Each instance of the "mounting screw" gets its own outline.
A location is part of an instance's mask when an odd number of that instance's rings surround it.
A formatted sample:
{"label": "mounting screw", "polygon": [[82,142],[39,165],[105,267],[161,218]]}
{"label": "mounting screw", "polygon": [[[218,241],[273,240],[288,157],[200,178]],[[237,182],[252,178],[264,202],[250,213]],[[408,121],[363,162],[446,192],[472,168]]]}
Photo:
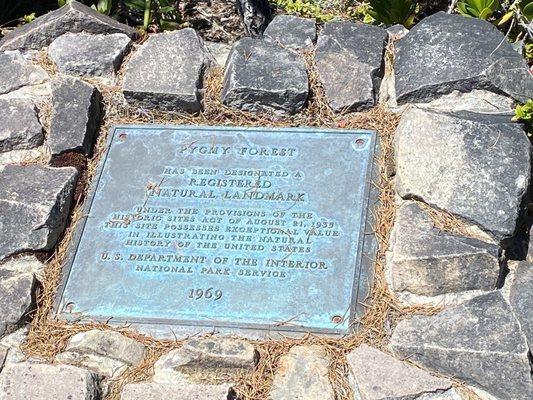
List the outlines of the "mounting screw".
{"label": "mounting screw", "polygon": [[355,140],[355,143],[356,147],[360,148],[364,146],[365,144],[365,140],[361,138],[359,138]]}
{"label": "mounting screw", "polygon": [[343,322],[343,317],[339,315],[335,315],[331,317],[331,321],[335,324],[339,324]]}
{"label": "mounting screw", "polygon": [[123,132],[119,134],[118,137],[121,141],[125,141],[127,138],[127,134]]}

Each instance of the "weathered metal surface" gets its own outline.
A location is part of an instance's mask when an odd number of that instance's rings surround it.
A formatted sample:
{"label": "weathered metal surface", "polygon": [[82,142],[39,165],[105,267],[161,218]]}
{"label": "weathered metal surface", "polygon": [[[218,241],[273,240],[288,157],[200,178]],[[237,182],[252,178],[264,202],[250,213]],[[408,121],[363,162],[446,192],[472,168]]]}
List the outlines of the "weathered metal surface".
{"label": "weathered metal surface", "polygon": [[111,131],[108,149],[95,182],[84,219],[75,237],[58,303],[58,312],[61,317],[133,323],[137,325],[187,327],[192,330],[211,327],[232,330],[314,332],[328,334],[346,334],[361,310],[362,293],[366,294],[374,244],[365,238],[375,139],[374,132],[286,128],[278,129],[174,126],[119,126]]}

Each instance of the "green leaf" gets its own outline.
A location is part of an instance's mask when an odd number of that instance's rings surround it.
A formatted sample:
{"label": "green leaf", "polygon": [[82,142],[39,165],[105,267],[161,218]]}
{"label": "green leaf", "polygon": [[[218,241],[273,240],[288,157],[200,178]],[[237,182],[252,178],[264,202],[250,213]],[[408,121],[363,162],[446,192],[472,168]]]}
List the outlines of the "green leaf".
{"label": "green leaf", "polygon": [[526,19],[530,20],[529,21],[533,20],[533,1],[528,4],[523,7],[525,8],[522,8],[522,13]]}
{"label": "green leaf", "polygon": [[466,7],[466,3],[462,2],[458,2],[460,3],[457,3],[457,7],[459,12],[464,15],[470,15]]}
{"label": "green leaf", "polygon": [[161,29],[166,30],[174,30],[178,28],[179,26],[179,24],[174,21],[167,20],[163,19],[160,19],[159,22]]}
{"label": "green leaf", "polygon": [[486,8],[482,10],[478,17],[481,19],[485,20],[489,18],[492,13],[492,10],[490,8]]}
{"label": "green leaf", "polygon": [[145,5],[145,4],[144,0],[124,0],[124,3],[128,8],[141,11],[144,11]]}
{"label": "green leaf", "polygon": [[468,15],[477,18],[479,15],[479,11],[477,9],[467,6]]}
{"label": "green leaf", "polygon": [[164,6],[166,7],[162,7],[157,10],[159,14],[160,13],[162,14],[165,13],[173,13],[177,11],[174,6]]}
{"label": "green leaf", "polygon": [[470,0],[469,2],[472,8],[473,8],[478,12],[484,8],[485,8],[485,0]]}
{"label": "green leaf", "polygon": [[33,13],[29,14],[23,16],[23,19],[24,23],[29,23],[36,19],[36,15],[34,11]]}
{"label": "green leaf", "polygon": [[406,26],[411,26],[414,18],[413,16],[417,2],[414,0],[369,0],[369,5],[372,9],[367,12],[377,23],[388,25],[397,24],[403,24]]}

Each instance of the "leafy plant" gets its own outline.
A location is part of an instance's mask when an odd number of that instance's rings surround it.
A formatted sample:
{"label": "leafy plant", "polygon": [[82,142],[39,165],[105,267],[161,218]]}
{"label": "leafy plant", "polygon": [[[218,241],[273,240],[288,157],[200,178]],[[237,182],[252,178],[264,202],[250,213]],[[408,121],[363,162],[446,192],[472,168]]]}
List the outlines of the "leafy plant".
{"label": "leafy plant", "polygon": [[501,6],[499,0],[462,0],[457,3],[457,10],[462,14],[466,16],[478,18],[485,20],[489,19]]}
{"label": "leafy plant", "polygon": [[344,12],[348,18],[353,20],[360,21],[366,23],[371,24],[376,21],[368,13],[371,9],[370,5],[364,1],[363,3],[355,2],[352,5],[352,1],[350,0],[346,6]]}
{"label": "leafy plant", "polygon": [[95,9],[97,11],[102,14],[109,15],[111,14],[111,11],[113,7],[113,0],[98,0],[98,2],[97,3],[92,5],[91,8]]}
{"label": "leafy plant", "polygon": [[526,103],[522,105],[517,105],[516,109],[515,110],[515,115],[513,119],[514,120],[516,121],[533,122],[533,99],[528,99]]}
{"label": "leafy plant", "polygon": [[526,59],[528,62],[532,62],[533,60],[533,43],[526,43],[524,47],[524,55]]}
{"label": "leafy plant", "polygon": [[36,15],[34,11],[33,13],[29,14],[23,16],[23,23],[29,23],[33,21],[36,17]]}
{"label": "leafy plant", "polygon": [[533,21],[533,0],[524,0],[520,1],[519,6],[522,16],[530,22]]}
{"label": "leafy plant", "polygon": [[514,121],[522,121],[525,125],[529,136],[531,136],[533,129],[533,99],[528,99],[526,103],[522,105],[517,105],[515,111],[515,115],[513,118]]}
{"label": "leafy plant", "polygon": [[182,22],[180,13],[177,5],[177,1],[169,0],[124,0],[124,5],[131,10],[139,11],[143,13],[143,29],[148,31],[148,27],[152,24],[163,30],[172,30],[178,28],[181,22]]}
{"label": "leafy plant", "polygon": [[368,13],[374,20],[375,22],[387,25],[401,24],[408,28],[413,25],[416,14],[416,10],[417,2],[414,0],[369,0],[369,4],[371,8]]}
{"label": "leafy plant", "polygon": [[[101,14],[110,15],[113,7],[114,0],[95,0],[97,4],[92,4],[91,7],[92,8],[97,11],[101,13]],[[57,2],[59,7],[61,7],[70,2],[72,0],[58,0]]]}
{"label": "leafy plant", "polygon": [[332,14],[325,11],[319,4],[316,0],[274,0],[275,4],[290,14],[297,14],[301,16],[311,18],[315,18],[319,22],[326,22],[331,20],[336,16]]}

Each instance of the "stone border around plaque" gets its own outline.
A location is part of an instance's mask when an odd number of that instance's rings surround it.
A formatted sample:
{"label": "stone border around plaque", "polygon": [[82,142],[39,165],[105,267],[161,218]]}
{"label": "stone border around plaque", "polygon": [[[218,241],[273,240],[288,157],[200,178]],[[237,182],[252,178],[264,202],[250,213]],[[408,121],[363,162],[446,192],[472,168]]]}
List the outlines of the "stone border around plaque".
{"label": "stone border around plaque", "polygon": [[[371,287],[377,243],[372,230],[372,211],[379,199],[379,190],[371,181],[377,179],[378,169],[376,159],[379,152],[379,141],[376,132],[364,130],[341,130],[313,128],[258,128],[242,127],[125,125],[111,128],[105,153],[101,160],[88,197],[85,203],[84,216],[76,228],[63,270],[63,280],[56,297],[55,312],[58,318],[85,323],[103,320],[113,325],[127,325],[141,332],[160,338],[182,337],[197,333],[236,334],[251,338],[273,337],[279,334],[298,337],[310,332],[320,335],[341,336],[351,333],[356,329],[357,319],[362,316],[364,309],[363,302]],[[182,152],[184,148],[181,134],[186,136],[185,141],[190,150],[206,136],[214,131],[222,137],[235,139],[231,146],[236,146],[243,141],[249,145],[258,141],[266,147],[270,136],[281,141],[288,148],[308,142],[308,149],[314,148],[312,140],[325,140],[333,136],[336,140],[323,147],[323,153],[331,156],[324,174],[331,173],[339,165],[341,169],[349,158],[337,151],[348,142],[354,143],[351,149],[365,155],[367,165],[356,162],[352,173],[360,167],[364,172],[361,177],[363,185],[352,199],[361,198],[364,203],[359,207],[355,204],[350,205],[358,216],[345,215],[340,227],[343,232],[350,226],[353,230],[345,234],[348,244],[340,242],[334,258],[344,249],[348,249],[348,267],[342,260],[328,270],[334,272],[332,279],[324,288],[324,297],[313,297],[313,292],[322,278],[318,277],[307,286],[305,275],[302,271],[294,282],[296,290],[310,290],[302,301],[307,308],[320,310],[322,304],[343,304],[347,307],[343,315],[339,312],[332,314],[329,328],[319,316],[313,321],[299,325],[275,321],[275,313],[268,317],[274,319],[268,322],[248,321],[254,319],[255,310],[232,320],[210,322],[209,317],[201,319],[201,313],[210,312],[211,306],[197,310],[199,318],[171,318],[168,312],[180,306],[166,308],[165,317],[135,316],[142,309],[153,309],[158,307],[154,300],[165,301],[161,293],[166,293],[166,298],[172,298],[168,290],[176,288],[162,280],[148,278],[154,287],[143,294],[150,293],[154,296],[138,297],[138,290],[142,291],[142,287],[129,286],[124,271],[113,274],[113,263],[109,261],[103,262],[101,254],[114,252],[102,247],[115,241],[120,234],[106,235],[103,229],[102,239],[91,234],[91,230],[112,220],[111,212],[98,215],[98,204],[105,206],[110,201],[102,196],[106,185],[122,182],[127,178],[140,180],[139,171],[123,171],[114,177],[110,177],[110,172],[113,168],[113,158],[117,158],[116,164],[132,158],[132,152],[118,152],[113,149],[131,140],[136,133],[145,131],[144,138],[137,138],[135,153],[149,163],[153,160],[159,161],[150,164],[153,168],[163,170],[164,165],[159,163],[169,160],[168,155],[148,150],[150,135],[167,138],[159,145],[159,149],[169,149],[168,143],[176,144],[177,137]],[[250,310],[255,302],[260,309],[265,309],[265,304],[270,304],[269,310],[276,309],[276,295],[283,289],[287,295],[290,284],[285,286],[275,284],[264,290],[259,298],[247,299],[247,294],[253,297],[250,291],[261,290],[261,284],[255,283],[248,289],[244,283],[239,300],[243,310]],[[158,177],[147,181],[148,191],[152,190],[150,197],[158,190],[165,191],[165,177]],[[126,301],[115,309],[107,308],[108,312],[101,312],[104,307],[98,302],[112,293],[117,297],[109,302],[116,306],[117,302]],[[284,308],[299,309],[299,305],[295,304],[296,295],[291,300],[287,298],[278,311],[283,314]],[[146,196],[127,204],[136,207],[141,203],[143,209],[152,208]],[[99,270],[94,259],[77,264],[80,256],[83,261],[84,253],[99,260],[105,266]],[[349,176],[349,171],[344,171],[343,178],[354,182],[353,193],[360,182],[355,176]],[[204,209],[220,208],[202,198],[198,205]],[[251,169],[249,159],[244,165],[227,167],[234,171]],[[120,199],[125,200],[135,189],[130,188],[126,191],[120,190]],[[201,286],[202,278],[191,278],[189,286]],[[347,286],[350,292],[347,301],[338,300]],[[298,165],[294,168],[310,167],[313,161],[306,158],[303,165]],[[202,169],[189,162],[184,169]],[[323,194],[328,191],[328,183],[319,179],[324,187]],[[325,159],[317,157],[316,166],[322,165]],[[276,168],[280,165],[264,165],[265,169]],[[114,214],[133,208],[119,208]],[[285,140],[289,135],[294,135],[293,141]],[[354,236],[358,238],[355,244],[350,243]],[[232,312],[240,306],[234,303]],[[186,182],[195,179],[188,175]],[[120,256],[124,262],[124,254],[120,250]],[[245,255],[258,254],[244,251]],[[286,206],[290,210],[296,203]],[[343,267],[344,272],[334,273]],[[77,308],[78,301],[85,303]],[[137,224],[135,219],[127,224]],[[333,204],[333,209],[342,207]],[[126,299],[132,295],[137,299]],[[135,303],[142,307],[135,309]],[[168,285],[165,289],[157,287]],[[300,214],[306,211],[296,210]],[[201,284],[192,284],[195,280]],[[191,292],[192,298],[197,295]],[[154,208],[162,206],[158,203]],[[311,214],[318,215],[314,210]],[[156,294],[159,289],[164,291]]]}

